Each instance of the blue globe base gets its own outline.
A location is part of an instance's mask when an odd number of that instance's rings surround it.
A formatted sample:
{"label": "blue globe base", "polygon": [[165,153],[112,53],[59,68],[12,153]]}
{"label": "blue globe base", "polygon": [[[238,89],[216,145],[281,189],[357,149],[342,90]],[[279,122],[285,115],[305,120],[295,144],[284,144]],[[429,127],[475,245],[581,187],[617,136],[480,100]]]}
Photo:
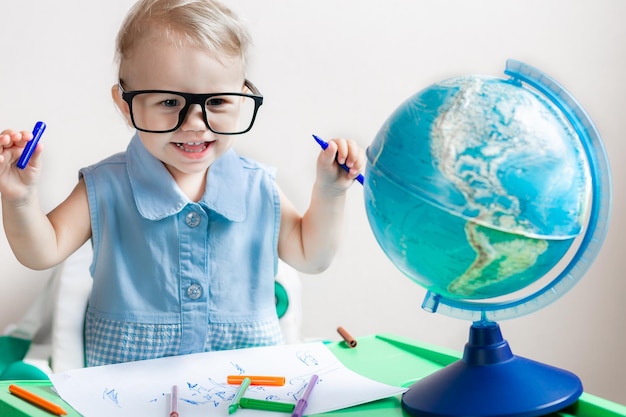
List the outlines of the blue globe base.
{"label": "blue globe base", "polygon": [[408,414],[418,417],[451,417],[461,416],[484,417],[528,417],[545,415],[562,409],[574,403],[584,391],[579,378],[571,372],[513,355],[507,341],[503,339],[499,326],[494,322],[476,322],[471,326],[469,340],[465,347],[462,359],[424,378],[412,385],[402,398],[402,406]]}

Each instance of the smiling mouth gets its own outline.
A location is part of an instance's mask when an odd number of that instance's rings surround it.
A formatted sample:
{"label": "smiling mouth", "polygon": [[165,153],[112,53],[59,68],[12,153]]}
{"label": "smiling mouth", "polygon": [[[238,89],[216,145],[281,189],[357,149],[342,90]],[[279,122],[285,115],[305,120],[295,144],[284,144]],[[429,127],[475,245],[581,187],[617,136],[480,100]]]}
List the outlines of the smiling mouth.
{"label": "smiling mouth", "polygon": [[193,153],[198,153],[202,152],[208,148],[209,144],[209,142],[187,142],[183,143],[174,143],[178,148],[186,152]]}

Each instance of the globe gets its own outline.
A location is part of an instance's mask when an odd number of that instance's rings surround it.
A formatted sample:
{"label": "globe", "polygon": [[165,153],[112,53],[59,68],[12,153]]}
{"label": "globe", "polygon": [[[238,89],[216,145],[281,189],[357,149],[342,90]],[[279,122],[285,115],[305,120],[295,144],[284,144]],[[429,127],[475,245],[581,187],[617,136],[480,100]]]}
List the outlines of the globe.
{"label": "globe", "polygon": [[500,78],[481,76],[461,76],[437,83],[412,96],[389,118],[368,149],[369,177],[366,201],[372,227],[383,249],[399,269],[427,289],[451,298],[480,299],[496,297],[520,290],[541,277],[558,263],[580,232],[587,213],[591,183],[581,143],[566,119],[552,103],[532,91]]}
{"label": "globe", "polygon": [[[570,373],[512,355],[495,320],[517,317],[544,307],[575,285],[595,258],[606,233],[611,193],[608,160],[597,131],[579,103],[551,77],[519,61],[509,60],[505,72],[509,78],[480,75],[463,75],[438,82],[409,97],[387,119],[368,148],[365,187],[365,205],[370,226],[382,250],[399,270],[428,291],[423,306],[426,310],[473,320],[463,361],[445,378],[438,376],[410,389],[403,397],[403,405],[411,415],[438,416],[472,415],[526,416],[541,415],[573,403],[583,391],[579,378]],[[554,396],[547,398],[540,390],[524,391],[527,384],[515,385],[519,375],[502,382],[491,372],[484,373],[486,364],[507,363],[507,375],[523,372],[526,377],[552,381]],[[443,406],[436,396],[453,392],[466,400]],[[485,406],[484,395],[497,398],[495,407]],[[491,386],[500,393],[484,392],[484,386]],[[517,403],[522,391],[529,400]],[[467,377],[476,374],[480,381]]]}

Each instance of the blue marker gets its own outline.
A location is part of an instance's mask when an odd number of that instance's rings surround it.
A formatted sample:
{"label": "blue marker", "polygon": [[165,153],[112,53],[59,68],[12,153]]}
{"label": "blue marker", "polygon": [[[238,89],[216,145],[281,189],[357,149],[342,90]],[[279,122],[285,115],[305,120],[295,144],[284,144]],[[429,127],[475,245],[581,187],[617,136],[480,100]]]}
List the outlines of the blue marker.
{"label": "blue marker", "polygon": [[[325,151],[329,145],[329,144],[319,137],[313,134],[312,136],[321,147]],[[364,181],[364,178],[362,174],[358,174],[358,176],[354,179],[363,185]],[[350,168],[344,164],[339,164],[346,172],[350,172]]]}
{"label": "blue marker", "polygon": [[33,138],[29,141],[27,143],[17,163],[17,168],[24,169],[27,165],[36,147],[38,142],[42,135],[47,125],[43,121],[38,121],[35,125],[33,132]]}

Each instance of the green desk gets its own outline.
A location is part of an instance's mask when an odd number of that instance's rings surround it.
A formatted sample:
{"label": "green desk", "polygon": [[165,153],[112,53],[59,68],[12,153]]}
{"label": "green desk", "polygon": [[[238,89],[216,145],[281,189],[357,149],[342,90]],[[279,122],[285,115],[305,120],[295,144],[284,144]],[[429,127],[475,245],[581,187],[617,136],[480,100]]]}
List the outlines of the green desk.
{"label": "green desk", "polygon": [[[459,352],[439,348],[435,346],[421,343],[411,339],[388,335],[378,335],[358,338],[358,347],[351,349],[344,342],[328,344],[329,349],[349,368],[367,377],[388,384],[400,386],[408,386],[415,381],[459,359]],[[0,417],[51,417],[52,415],[9,394],[7,386],[11,383],[17,383],[29,389],[33,392],[60,405],[68,411],[68,417],[80,417],[78,413],[73,410],[52,391],[50,382],[42,381],[1,381],[0,386]],[[584,393],[575,404],[560,412],[552,414],[551,417],[626,417],[626,406],[611,402],[589,394]],[[401,408],[400,396],[385,399],[325,414],[318,416],[373,417],[409,416]]]}

